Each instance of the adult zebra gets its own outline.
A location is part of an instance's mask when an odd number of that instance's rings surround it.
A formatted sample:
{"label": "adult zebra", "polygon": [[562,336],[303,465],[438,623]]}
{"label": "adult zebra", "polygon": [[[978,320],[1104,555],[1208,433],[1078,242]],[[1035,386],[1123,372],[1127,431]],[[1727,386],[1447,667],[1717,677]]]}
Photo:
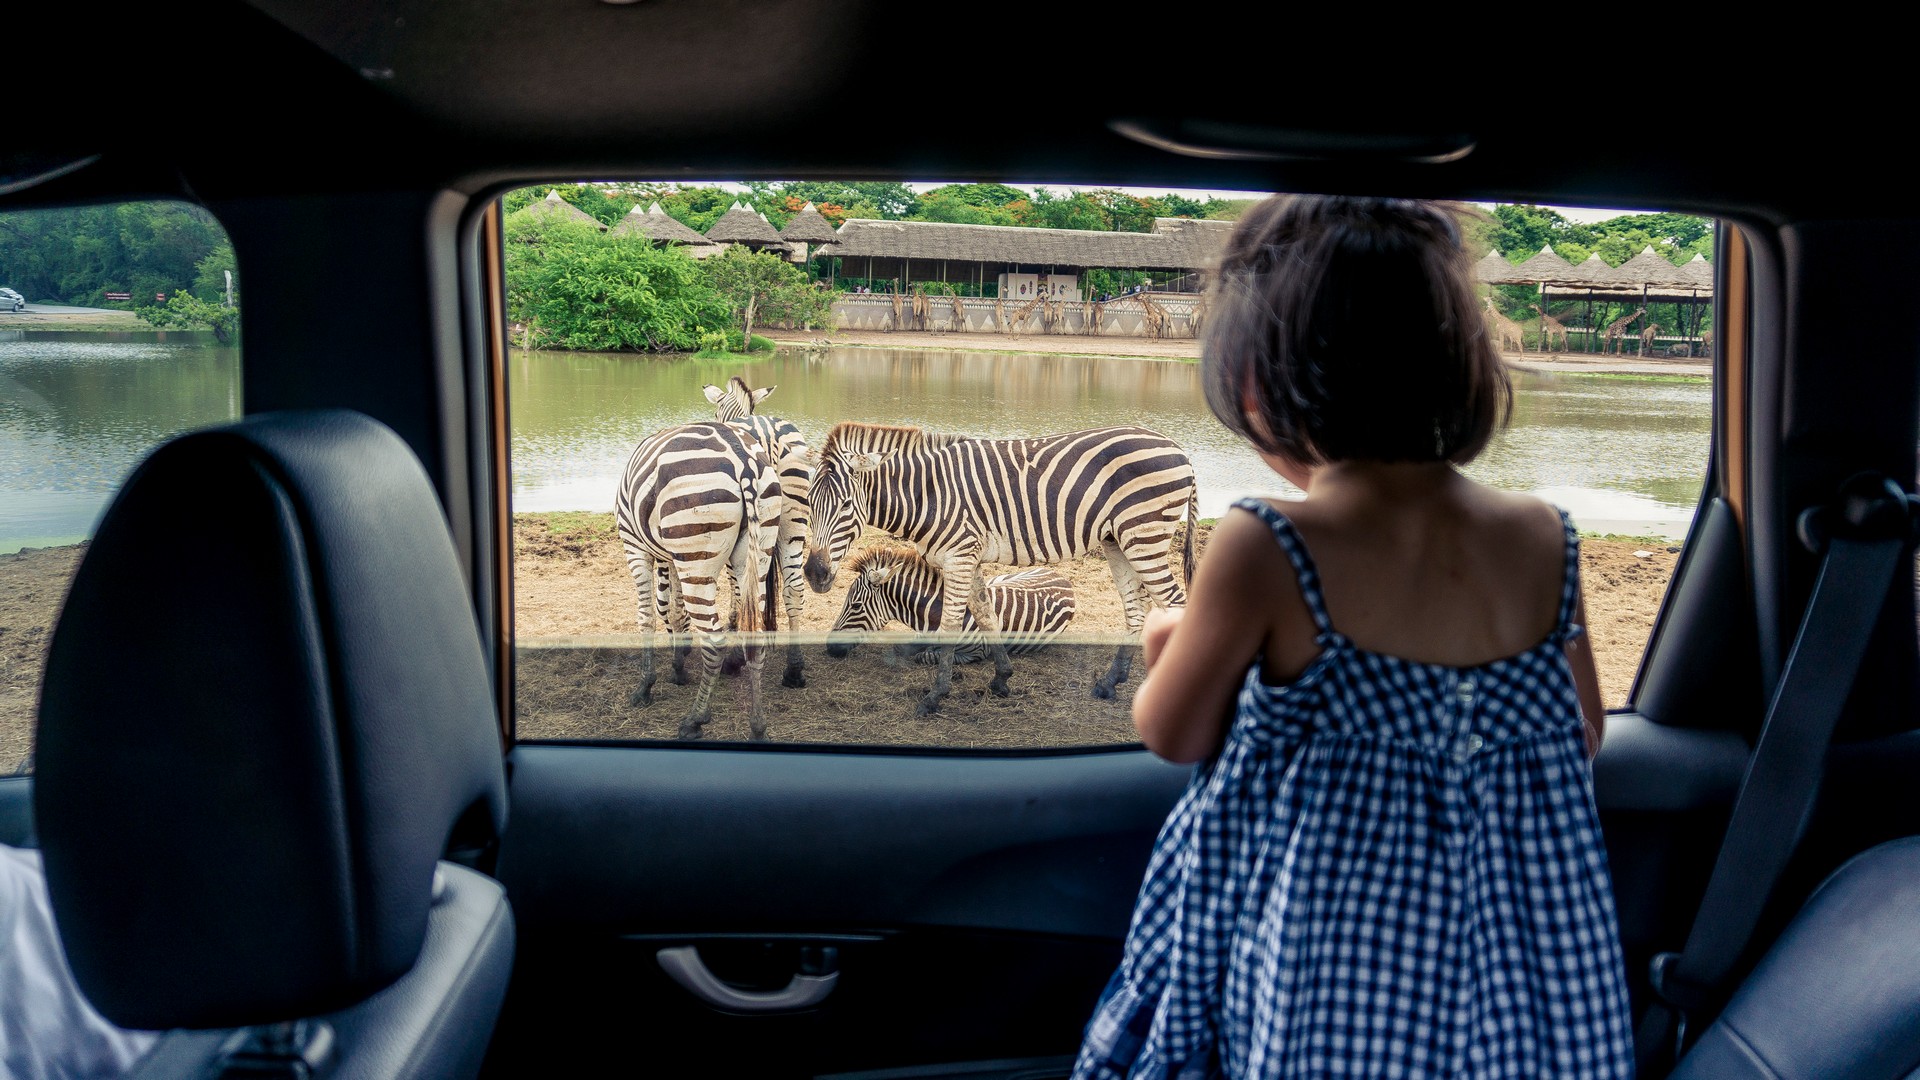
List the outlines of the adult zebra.
{"label": "adult zebra", "polygon": [[783,584],[782,597],[790,637],[782,686],[805,688],[803,655],[798,640],[798,623],[805,590],[803,570],[808,522],[807,494],[812,472],[805,436],[789,420],[756,414],[756,408],[776,389],[772,385],[754,391],[741,378],[734,375],[723,388],[709,384],[702,387],[706,400],[714,406],[717,421],[745,425],[770,450],[778,473],[782,499],[777,546],[777,567]]}
{"label": "adult zebra", "polygon": [[[1182,512],[1187,516],[1185,577],[1190,583],[1196,498],[1192,466],[1184,450],[1161,434],[1141,427],[1111,427],[1028,439],[986,440],[939,434],[912,427],[842,422],[825,439],[809,492],[812,511],[805,575],[815,592],[829,591],[837,566],[868,523],[914,545],[943,574],[943,631],[956,631],[967,608],[984,628],[999,630],[978,578],[983,560],[1020,566],[1067,561],[1100,549],[1108,560],[1134,636],[1144,619],[1143,591],[1164,607],[1184,605],[1184,589],[1173,573],[1168,555]],[[1105,699],[1130,673],[1132,643],[1124,643],[1091,692]],[[952,644],[941,647],[939,675],[917,711],[931,713],[951,687]],[[1005,697],[1010,669],[1004,645],[995,639],[993,693]]]}
{"label": "adult zebra", "polygon": [[[656,621],[700,635],[702,647],[702,681],[678,733],[681,739],[698,739],[710,717],[711,694],[719,672],[723,627],[717,601],[723,571],[733,572],[739,628],[750,637],[774,621],[773,560],[781,510],[780,486],[766,449],[748,429],[720,422],[700,422],[665,429],[642,440],[628,459],[616,497],[616,525],[637,590],[640,624],[648,639],[642,650],[642,680],[632,696],[633,704],[650,704],[655,677],[652,637]],[[750,642],[745,651],[752,737],[757,740],[767,737],[761,698],[761,648]],[[763,588],[765,609],[762,615],[756,591]]]}
{"label": "adult zebra", "polygon": [[[888,545],[867,549],[847,564],[854,576],[832,631],[879,631],[895,621],[922,632],[939,630],[944,606],[941,574],[913,548]],[[1076,603],[1071,583],[1056,571],[1043,566],[986,579],[983,590],[1001,631],[1013,639],[1006,647],[1010,656],[1036,651],[1063,632],[1076,614]],[[990,647],[970,609],[963,612],[960,638],[955,644],[954,663],[971,663],[990,656]],[[936,662],[933,646],[900,646],[900,652],[927,663]],[[845,657],[855,645],[842,641],[828,644],[829,656]]]}

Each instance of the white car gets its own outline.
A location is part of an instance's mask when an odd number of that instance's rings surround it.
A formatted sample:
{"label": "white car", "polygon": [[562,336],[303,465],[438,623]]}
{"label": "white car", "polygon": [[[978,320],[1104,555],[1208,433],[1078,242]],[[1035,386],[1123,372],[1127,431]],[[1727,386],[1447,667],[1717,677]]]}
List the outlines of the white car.
{"label": "white car", "polygon": [[26,309],[26,301],[20,293],[10,288],[0,287],[0,311],[21,312]]}

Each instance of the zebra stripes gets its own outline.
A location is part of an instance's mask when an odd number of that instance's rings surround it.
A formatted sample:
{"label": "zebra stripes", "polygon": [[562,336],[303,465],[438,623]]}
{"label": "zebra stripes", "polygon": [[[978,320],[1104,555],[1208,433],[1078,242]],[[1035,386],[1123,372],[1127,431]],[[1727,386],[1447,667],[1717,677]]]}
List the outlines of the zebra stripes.
{"label": "zebra stripes", "polygon": [[[1168,556],[1183,512],[1187,519],[1186,564],[1190,580],[1196,497],[1191,463],[1182,448],[1161,434],[1141,427],[1110,427],[1030,439],[986,440],[935,434],[918,428],[842,422],[828,434],[809,491],[811,518],[805,574],[815,592],[830,590],[837,566],[868,524],[914,545],[943,575],[943,630],[957,630],[963,609],[970,609],[982,626],[997,629],[978,581],[982,561],[1024,565],[1061,562],[1097,551],[1106,554],[1133,635],[1144,620],[1147,598],[1167,607],[1184,605],[1184,583],[1175,579]],[[1130,674],[1130,647],[1124,644],[1092,693],[1105,698]],[[922,714],[935,710],[951,685],[951,647],[946,647],[935,684],[919,708]],[[1011,669],[996,642],[994,693],[1004,695]]]}
{"label": "zebra stripes", "polygon": [[[657,619],[673,630],[691,630],[702,642],[703,677],[692,705],[678,732],[681,738],[698,739],[710,715],[711,693],[719,672],[723,628],[717,599],[724,572],[733,573],[740,629],[750,635],[773,620],[772,565],[782,509],[781,487],[764,446],[745,428],[718,422],[702,422],[665,429],[642,440],[628,460],[616,496],[616,525],[639,596],[639,622],[649,641],[642,651],[642,683],[632,696],[634,704],[649,704],[655,679],[652,637]],[[761,650],[751,645],[746,650],[751,729],[754,739],[766,738],[760,686]],[[756,602],[764,586],[764,616]]]}
{"label": "zebra stripes", "polygon": [[[783,586],[782,595],[790,635],[796,635],[805,590],[803,568],[808,521],[807,491],[812,473],[807,440],[795,425],[784,419],[755,414],[756,407],[775,391],[773,386],[753,390],[737,375],[723,388],[709,384],[702,388],[707,401],[715,406],[716,420],[748,427],[762,445],[769,448],[777,469],[783,502],[778,528],[777,563]],[[782,684],[790,688],[805,687],[803,654],[797,641],[790,641]]]}
{"label": "zebra stripes", "polygon": [[[855,575],[832,631],[879,631],[895,621],[922,632],[938,631],[943,618],[941,573],[910,547],[875,547],[854,558],[847,566]],[[1010,638],[1006,645],[1009,656],[1033,652],[1061,634],[1072,620],[1077,609],[1071,584],[1057,572],[1045,566],[989,578],[982,586],[1001,632]],[[991,655],[987,638],[969,609],[964,615],[954,653],[954,663],[972,663]],[[908,650],[924,663],[936,662],[931,645]],[[852,644],[833,643],[828,646],[829,656],[845,656],[852,651]]]}

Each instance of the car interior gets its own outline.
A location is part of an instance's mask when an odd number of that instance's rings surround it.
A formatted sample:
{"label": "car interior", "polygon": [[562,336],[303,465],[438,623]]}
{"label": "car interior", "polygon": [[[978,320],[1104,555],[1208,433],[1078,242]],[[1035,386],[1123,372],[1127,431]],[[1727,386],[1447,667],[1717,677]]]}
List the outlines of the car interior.
{"label": "car interior", "polygon": [[[859,0],[570,0],[565,4],[220,2],[122,11],[88,30],[86,69],[0,135],[0,213],[157,198],[202,205],[230,236],[245,285],[241,421],[171,443],[125,481],[81,563],[48,658],[33,770],[0,782],[0,843],[41,848],[67,954],[87,996],[122,1026],[171,1031],[142,1075],[553,1076],[623,1074],[853,1078],[1066,1076],[1096,998],[1113,970],[1152,842],[1190,773],[1134,745],[1014,750],[518,737],[502,194],[536,184],[669,178],[945,180],[1360,194],[1678,211],[1716,220],[1712,433],[1704,485],[1641,665],[1592,767],[1647,1077],[1903,1077],[1920,1063],[1920,807],[1911,796],[1920,690],[1910,512],[1920,437],[1919,221],[1851,65],[1774,81],[1731,72],[1717,97],[1675,81],[1637,91],[1687,121],[1618,132],[1503,104],[1538,72],[1491,70],[1414,33],[1385,35],[1366,58],[1275,44],[1265,10],[1214,11],[1180,34],[1106,21],[946,25]],[[1844,108],[1782,133],[1815,78]]]}

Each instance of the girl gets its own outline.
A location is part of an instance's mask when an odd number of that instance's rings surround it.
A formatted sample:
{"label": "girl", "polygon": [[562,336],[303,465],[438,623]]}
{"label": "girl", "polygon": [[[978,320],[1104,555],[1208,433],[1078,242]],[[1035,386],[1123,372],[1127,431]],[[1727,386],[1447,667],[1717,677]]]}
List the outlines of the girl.
{"label": "girl", "polygon": [[1628,999],[1589,765],[1603,720],[1577,576],[1577,536],[1567,515],[1533,498],[1486,489],[1456,471],[1483,449],[1511,410],[1508,378],[1487,337],[1450,206],[1379,199],[1278,196],[1248,212],[1227,245],[1204,351],[1209,407],[1307,497],[1287,504],[1244,499],[1218,524],[1183,611],[1156,612],[1145,628],[1146,676],[1132,707],[1144,744],[1174,762],[1205,762],[1161,833],[1138,902],[1122,963],[1095,1013],[1075,1070],[1078,1077],[1626,1077],[1633,1071]]}

